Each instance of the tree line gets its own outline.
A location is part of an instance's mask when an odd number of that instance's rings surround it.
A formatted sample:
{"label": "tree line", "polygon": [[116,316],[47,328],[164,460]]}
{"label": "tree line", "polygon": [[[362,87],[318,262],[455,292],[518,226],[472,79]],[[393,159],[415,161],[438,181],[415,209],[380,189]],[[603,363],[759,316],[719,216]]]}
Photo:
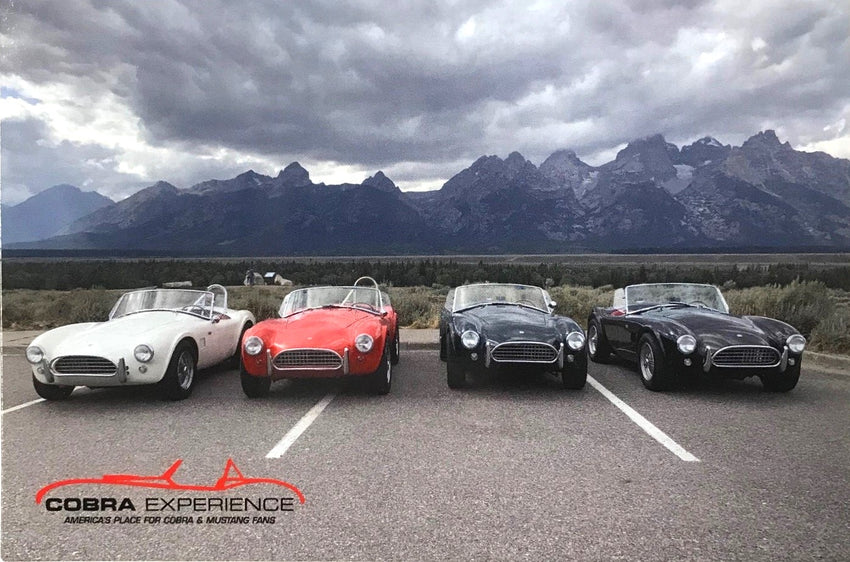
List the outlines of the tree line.
{"label": "tree line", "polygon": [[370,275],[386,286],[406,287],[410,286],[449,287],[471,282],[512,282],[544,286],[574,285],[594,287],[621,287],[629,284],[651,282],[692,282],[709,283],[728,288],[745,288],[766,285],[786,285],[794,281],[819,281],[830,288],[850,290],[850,264],[825,265],[800,263],[754,264],[743,263],[701,264],[665,263],[654,256],[647,256],[646,264],[536,263],[459,262],[449,259],[394,260],[390,259],[366,260],[280,260],[266,259],[248,260],[159,259],[153,260],[13,260],[2,263],[2,289],[70,290],[80,288],[127,289],[160,285],[176,281],[191,281],[194,286],[205,286],[211,284],[240,285],[249,269],[262,273],[273,271],[297,285],[346,285],[363,275]]}

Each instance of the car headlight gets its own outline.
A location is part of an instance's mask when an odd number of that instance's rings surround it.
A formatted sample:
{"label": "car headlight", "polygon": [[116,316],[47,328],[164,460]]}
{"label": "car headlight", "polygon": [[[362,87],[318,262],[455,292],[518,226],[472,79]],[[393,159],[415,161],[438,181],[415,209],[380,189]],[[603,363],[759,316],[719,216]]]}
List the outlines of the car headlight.
{"label": "car headlight", "polygon": [[366,334],[361,334],[355,337],[354,344],[356,349],[362,353],[367,353],[372,349],[374,341],[370,335]]}
{"label": "car headlight", "polygon": [[476,347],[480,341],[480,337],[478,333],[472,330],[465,330],[461,335],[461,342],[464,347],[468,349],[472,349]]}
{"label": "car headlight", "polygon": [[259,354],[262,350],[264,346],[263,340],[256,336],[250,336],[245,340],[243,345],[245,352],[249,355],[254,356]]}
{"label": "car headlight", "polygon": [[134,356],[136,360],[142,363],[146,363],[150,361],[153,357],[154,353],[153,349],[149,346],[145,344],[141,344],[136,346],[134,350]]}
{"label": "car headlight", "polygon": [[676,342],[678,350],[684,355],[688,355],[692,353],[696,350],[697,343],[695,337],[691,335],[687,334],[679,337]]}
{"label": "car headlight", "polygon": [[44,356],[43,350],[37,346],[28,346],[25,353],[27,361],[33,364],[39,363],[43,360]]}
{"label": "car headlight", "polygon": [[802,335],[798,334],[794,334],[787,338],[786,343],[788,347],[791,352],[797,354],[801,353],[804,349],[806,344],[806,339]]}
{"label": "car headlight", "polygon": [[576,351],[580,350],[584,346],[585,342],[585,337],[582,333],[577,331],[573,331],[568,334],[566,338],[567,345],[571,350]]}

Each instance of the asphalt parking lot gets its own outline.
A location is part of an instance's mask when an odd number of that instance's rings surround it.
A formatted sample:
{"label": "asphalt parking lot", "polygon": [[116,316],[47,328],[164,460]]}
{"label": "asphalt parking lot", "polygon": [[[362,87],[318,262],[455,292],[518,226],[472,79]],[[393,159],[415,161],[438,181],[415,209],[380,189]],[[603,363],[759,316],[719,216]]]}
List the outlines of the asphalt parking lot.
{"label": "asphalt parking lot", "polygon": [[[37,402],[21,349],[5,348],[2,375],[2,559],[407,559],[846,560],[850,557],[850,374],[820,371],[805,364],[800,384],[790,394],[766,394],[757,380],[717,383],[707,381],[666,393],[647,392],[628,365],[590,365],[591,384],[581,391],[564,391],[553,377],[483,379],[464,391],[449,390],[435,349],[407,349],[395,371],[391,394],[371,397],[356,385],[323,380],[276,383],[268,399],[248,400],[241,391],[237,371],[221,367],[204,372],[191,398],[180,403],[163,402],[147,389],[77,390],[67,402]],[[147,499],[280,496],[281,488],[267,483],[223,492],[190,492],[80,483],[50,492],[55,498],[130,498],[137,511],[50,511],[34,501],[37,490],[55,481],[113,474],[158,475],[182,458],[173,482],[211,485],[218,480],[228,459],[233,459],[245,477],[274,478],[296,485],[307,500],[292,511],[264,513],[275,521],[209,521],[203,517],[242,516],[246,513],[189,510],[151,514],[144,507]],[[133,515],[164,517],[160,522],[115,521]],[[111,522],[69,522],[79,516],[112,516]],[[268,456],[289,435],[288,447],[276,459]],[[691,455],[683,458],[670,443]]]}

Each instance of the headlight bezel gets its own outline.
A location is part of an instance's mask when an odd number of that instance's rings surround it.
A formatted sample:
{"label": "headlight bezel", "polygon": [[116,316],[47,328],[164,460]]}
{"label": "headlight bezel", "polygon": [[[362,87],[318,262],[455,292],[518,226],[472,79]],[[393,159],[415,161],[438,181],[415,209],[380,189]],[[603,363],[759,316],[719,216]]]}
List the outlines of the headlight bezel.
{"label": "headlight bezel", "polygon": [[136,360],[141,363],[148,363],[153,359],[154,355],[154,351],[151,345],[145,344],[139,344],[134,348],[133,355]]}
{"label": "headlight bezel", "polygon": [[260,354],[265,346],[264,342],[260,337],[256,336],[250,336],[245,339],[242,346],[245,353],[250,356],[256,356]]}
{"label": "headlight bezel", "polygon": [[45,356],[44,351],[40,346],[31,345],[26,348],[25,353],[26,360],[33,365],[41,363],[44,359]]}
{"label": "headlight bezel", "polygon": [[354,341],[354,345],[357,350],[361,353],[368,353],[373,349],[374,345],[374,338],[370,335],[365,333],[361,333],[355,337]]}
{"label": "headlight bezel", "polygon": [[791,334],[786,340],[786,344],[790,352],[795,354],[799,354],[803,352],[807,343],[805,337],[800,334]]}
{"label": "headlight bezel", "polygon": [[676,342],[677,350],[684,355],[691,355],[696,351],[697,347],[697,340],[693,335],[689,334],[683,334],[677,338]]}
{"label": "headlight bezel", "polygon": [[573,351],[580,351],[584,346],[586,342],[586,336],[582,332],[578,331],[572,331],[567,334],[565,341],[568,348]]}
{"label": "headlight bezel", "polygon": [[465,348],[471,350],[477,347],[481,341],[481,337],[479,333],[475,330],[467,329],[462,332],[460,336],[461,345]]}

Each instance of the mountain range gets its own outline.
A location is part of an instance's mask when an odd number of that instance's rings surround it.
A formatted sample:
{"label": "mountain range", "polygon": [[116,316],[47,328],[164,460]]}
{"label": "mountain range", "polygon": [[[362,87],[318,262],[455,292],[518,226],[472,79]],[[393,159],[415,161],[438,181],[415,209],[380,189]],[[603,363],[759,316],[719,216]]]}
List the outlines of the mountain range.
{"label": "mountain range", "polygon": [[[556,151],[537,167],[516,151],[504,158],[483,156],[448,180],[441,189],[427,192],[403,192],[381,171],[359,184],[327,185],[313,182],[305,169],[295,161],[273,177],[249,171],[229,180],[209,180],[181,190],[163,180],[117,203],[105,203],[34,242],[22,242],[20,227],[3,216],[3,245],[10,248],[139,251],[209,255],[348,255],[478,253],[565,253],[591,251],[769,249],[813,248],[843,250],[850,247],[850,161],[825,154],[796,151],[770,130],[756,134],[736,148],[708,136],[680,148],[657,135],[631,141],[610,163],[591,167],[569,150]],[[11,209],[25,206],[34,225],[65,204],[29,204],[39,195]]]}
{"label": "mountain range", "polygon": [[98,209],[115,204],[112,200],[96,192],[85,192],[74,186],[64,184],[52,187],[41,192],[19,204],[10,206],[2,205],[0,219],[2,226],[2,236],[0,240],[4,246],[15,243],[41,240],[57,235],[79,218],[83,217]]}

